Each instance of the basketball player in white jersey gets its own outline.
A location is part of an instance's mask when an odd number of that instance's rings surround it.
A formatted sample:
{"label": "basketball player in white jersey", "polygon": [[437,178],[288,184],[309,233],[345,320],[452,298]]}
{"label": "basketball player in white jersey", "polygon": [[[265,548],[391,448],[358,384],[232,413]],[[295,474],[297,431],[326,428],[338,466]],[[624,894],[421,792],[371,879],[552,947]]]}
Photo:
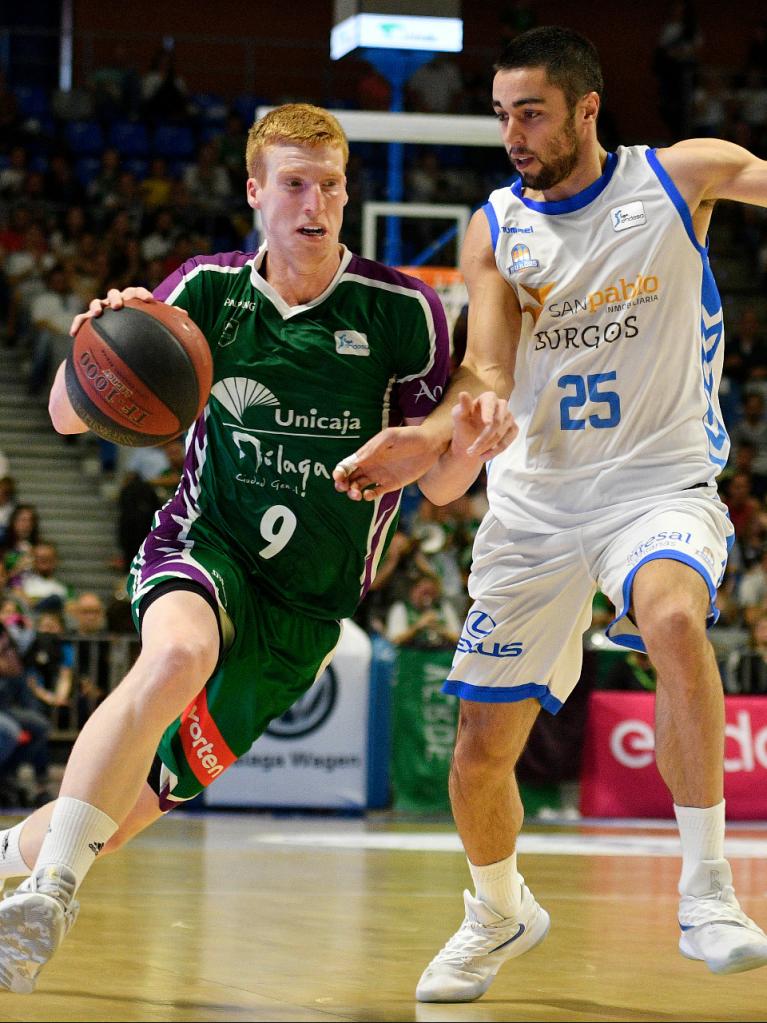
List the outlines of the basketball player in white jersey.
{"label": "basketball player in white jersey", "polygon": [[[490,387],[508,398],[520,435],[489,467],[489,511],[478,533],[469,590],[473,599],[445,689],[462,700],[450,785],[453,812],[469,862],[476,894],[465,893],[465,921],[422,975],[415,994],[421,1001],[470,1001],[486,991],[503,962],[534,947],[546,935],[550,919],[518,874],[515,847],[524,814],[513,770],[541,707],[556,714],[579,678],[594,592],[602,589],[618,610],[607,634],[629,649],[647,650],[657,671],[656,761],[673,798],[682,843],[679,916],[681,954],[724,974],[767,964],[767,936],[739,907],[724,850],[724,706],[722,686],[706,631],[717,615],[714,603],[734,531],[714,485],[730,447],[716,398],[723,356],[722,307],[707,259],[706,237],[715,200],[726,199],[767,206],[767,164],[729,141],[691,139],[657,151],[638,145],[607,153],[596,137],[603,78],[593,44],[568,29],[544,27],[523,34],[509,44],[496,67],[492,98],[505,147],[520,179],[497,192],[472,219],[461,258],[470,298],[468,353],[443,403],[419,428],[385,431],[337,468],[335,485],[357,501],[373,480],[381,491],[421,473],[447,442],[454,393]],[[435,502],[451,501],[470,480],[426,493]]]}

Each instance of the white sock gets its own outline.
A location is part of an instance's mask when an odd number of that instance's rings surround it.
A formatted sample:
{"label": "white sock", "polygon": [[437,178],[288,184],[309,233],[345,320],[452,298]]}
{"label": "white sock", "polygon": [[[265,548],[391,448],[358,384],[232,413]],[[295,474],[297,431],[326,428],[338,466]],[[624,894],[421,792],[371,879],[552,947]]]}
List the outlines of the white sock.
{"label": "white sock", "polygon": [[24,820],[11,828],[0,831],[0,879],[21,876],[28,876],[32,870],[23,858],[20,849],[20,836],[28,820]]}
{"label": "white sock", "polygon": [[43,841],[34,869],[35,874],[49,866],[66,866],[75,874],[78,888],[98,854],[106,843],[117,830],[118,826],[114,820],[91,804],[69,797],[59,797],[56,802],[48,829]]}
{"label": "white sock", "polygon": [[717,805],[705,808],[689,807],[673,805],[678,825],[682,849],[682,870],[678,888],[681,894],[697,894],[702,880],[699,869],[703,861],[710,861],[724,862],[725,810],[725,800]]}
{"label": "white sock", "polygon": [[506,919],[518,917],[521,905],[521,884],[517,870],[516,851],[507,858],[484,866],[478,866],[468,861],[469,867],[475,886],[476,897]]}

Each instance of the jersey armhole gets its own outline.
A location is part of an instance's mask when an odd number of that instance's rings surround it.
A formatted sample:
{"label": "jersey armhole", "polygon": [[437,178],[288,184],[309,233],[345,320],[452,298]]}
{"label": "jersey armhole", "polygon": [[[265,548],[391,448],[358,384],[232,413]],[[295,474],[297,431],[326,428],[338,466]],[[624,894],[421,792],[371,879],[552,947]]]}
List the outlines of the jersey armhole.
{"label": "jersey armhole", "polygon": [[650,166],[675,207],[681,219],[690,240],[698,253],[705,258],[707,254],[706,248],[700,244],[695,234],[691,214],[688,206],[672,179],[657,157],[657,151],[654,147],[646,150],[646,158]]}
{"label": "jersey armhole", "polygon": [[490,202],[486,202],[482,208],[488,220],[491,236],[492,251],[495,253],[499,234],[499,226],[497,216],[494,208]]}

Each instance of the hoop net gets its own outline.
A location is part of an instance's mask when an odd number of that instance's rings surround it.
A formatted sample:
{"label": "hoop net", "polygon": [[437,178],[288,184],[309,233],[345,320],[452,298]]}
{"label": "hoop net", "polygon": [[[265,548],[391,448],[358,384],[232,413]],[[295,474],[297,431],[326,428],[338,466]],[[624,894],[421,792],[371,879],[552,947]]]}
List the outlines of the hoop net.
{"label": "hoop net", "polygon": [[439,266],[402,266],[397,269],[421,280],[433,288],[437,293],[444,307],[451,337],[455,321],[468,300],[467,290],[461,271],[455,267]]}

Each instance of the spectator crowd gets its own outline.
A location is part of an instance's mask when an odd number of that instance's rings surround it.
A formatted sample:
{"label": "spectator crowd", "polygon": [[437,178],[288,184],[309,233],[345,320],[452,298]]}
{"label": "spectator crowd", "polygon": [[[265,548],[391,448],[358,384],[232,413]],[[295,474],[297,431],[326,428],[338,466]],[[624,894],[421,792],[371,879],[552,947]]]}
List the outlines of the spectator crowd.
{"label": "spectator crowd", "polygon": [[[19,83],[0,82],[0,343],[3,357],[22,366],[28,392],[44,400],[53,370],[67,350],[69,324],[92,297],[132,284],[152,289],[184,260],[197,253],[257,247],[258,236],[243,197],[245,139],[256,100],[228,104],[217,97],[190,93],[172,50],[162,46],[144,76],[131,67],[125,48],[117,45],[111,62],[92,75],[87,87],[52,100]],[[51,745],[57,735],[72,735],[98,703],[115,673],[109,663],[109,637],[127,625],[97,592],[74,592],[59,575],[55,522],[41,522],[36,506],[23,500],[23,483],[0,453],[0,805],[28,805],[50,798]],[[722,290],[727,331],[721,406],[732,441],[731,457],[718,482],[735,530],[735,542],[717,602],[721,618],[711,631],[727,692],[767,693],[767,309],[767,215],[753,206],[716,212],[712,264]],[[375,583],[356,616],[366,630],[395,644],[429,648],[453,647],[467,607],[466,583],[474,534],[486,507],[482,479],[467,496],[443,509],[430,505],[411,485],[404,494],[401,519]],[[706,66],[700,60],[702,36],[690,4],[678,4],[661,33],[653,62],[668,139],[705,134],[730,139],[767,158],[767,22],[751,42],[741,68]],[[184,456],[180,441],[103,463],[121,473],[116,501],[114,570],[124,574],[160,504],[175,488]],[[404,191],[409,201],[479,204],[500,181],[497,166],[458,146],[408,149]],[[407,109],[443,113],[487,113],[488,82],[468,75],[449,54],[420,67],[406,88]],[[350,200],[344,241],[358,248],[362,200],[386,198],[383,147],[353,145],[349,171]],[[387,110],[391,97],[386,80],[365,65],[358,81],[357,106]],[[632,654],[606,684],[627,688],[653,688],[652,666]],[[531,26],[534,16],[528,3],[507,4],[503,31],[507,36]],[[595,600],[594,626],[608,622],[613,610]],[[421,225],[406,232],[406,244],[423,247],[425,235]]]}

